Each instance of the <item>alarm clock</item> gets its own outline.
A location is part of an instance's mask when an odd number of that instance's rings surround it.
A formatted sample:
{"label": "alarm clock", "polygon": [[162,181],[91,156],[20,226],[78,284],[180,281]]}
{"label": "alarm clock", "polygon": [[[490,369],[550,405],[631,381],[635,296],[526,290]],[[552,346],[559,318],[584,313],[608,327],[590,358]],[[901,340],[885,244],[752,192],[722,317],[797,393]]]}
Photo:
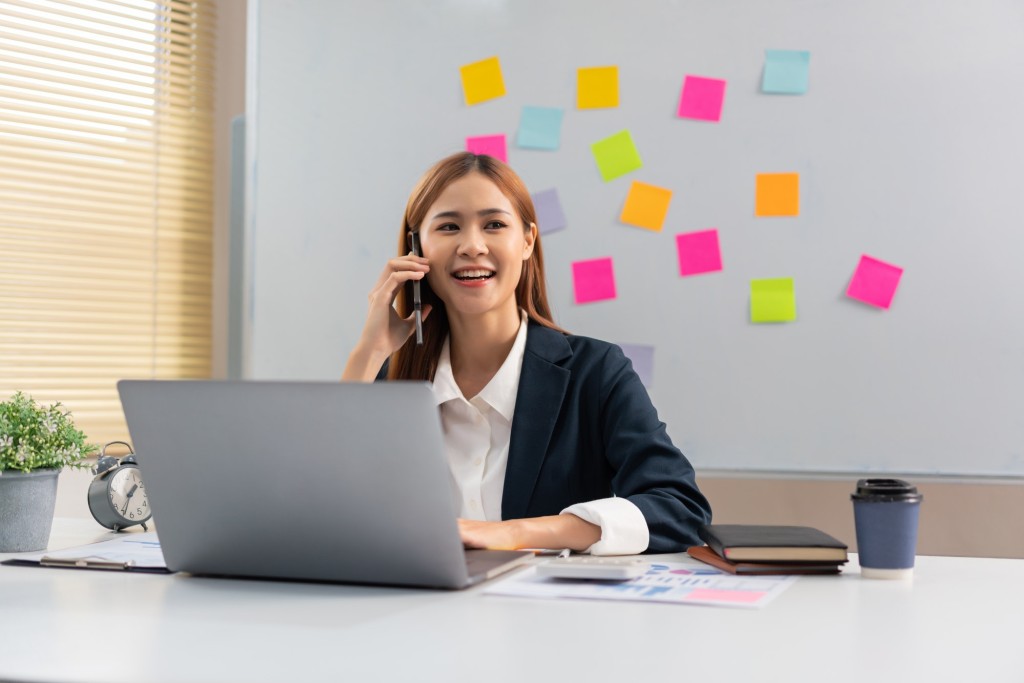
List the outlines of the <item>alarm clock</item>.
{"label": "alarm clock", "polygon": [[[91,513],[98,523],[117,532],[127,527],[139,524],[148,531],[146,523],[151,517],[151,511],[145,487],[131,445],[123,441],[112,441],[103,446],[94,471],[95,476],[88,488],[88,505]],[[120,444],[128,447],[129,453],[119,461],[113,457],[105,454],[106,448],[116,444]]]}

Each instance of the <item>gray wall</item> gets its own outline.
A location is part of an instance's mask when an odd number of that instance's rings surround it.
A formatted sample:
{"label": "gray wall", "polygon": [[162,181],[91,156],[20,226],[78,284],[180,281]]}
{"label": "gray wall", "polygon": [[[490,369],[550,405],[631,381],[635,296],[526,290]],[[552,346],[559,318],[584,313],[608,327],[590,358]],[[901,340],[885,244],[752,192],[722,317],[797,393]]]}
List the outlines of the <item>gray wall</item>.
{"label": "gray wall", "polygon": [[[350,2],[262,0],[254,4],[249,99],[251,299],[248,375],[255,378],[337,378],[363,323],[366,295],[392,249],[404,201],[415,179],[434,159],[460,148],[465,135],[505,132],[513,141],[522,105],[564,106],[562,144],[557,153],[510,148],[510,159],[533,191],[558,187],[571,227],[544,239],[552,297],[558,322],[576,333],[656,347],[653,397],[674,438],[703,470],[848,473],[897,472],[1024,476],[1024,318],[1016,292],[1024,283],[1018,261],[1024,242],[1017,205],[1024,139],[1020,118],[1024,97],[1024,5],[1016,0],[813,2],[586,2]],[[881,311],[844,297],[845,288],[862,252],[906,269],[891,311]],[[805,96],[773,96],[758,92],[765,48],[808,49],[811,53],[811,88]],[[748,281],[766,277],[794,277],[799,319],[789,324],[757,325],[748,322]],[[633,178],[673,189],[675,194],[663,233],[619,224],[619,210]],[[680,120],[672,113],[685,73],[728,79],[722,123]],[[801,216],[794,218],[754,218],[754,174],[794,170],[801,174]],[[680,279],[675,264],[676,233],[718,227],[726,269],[719,273]],[[600,180],[588,145],[625,127],[631,130],[645,164],[642,170],[606,184]],[[575,306],[572,298],[571,261],[613,255],[620,297],[614,301]],[[619,64],[622,104],[617,110],[577,111],[574,106],[576,67]],[[462,105],[458,66],[494,54],[500,56],[509,95],[474,107]]]}
{"label": "gray wall", "polygon": [[[522,104],[564,106],[563,148],[555,154],[510,149],[510,160],[535,190],[557,185],[570,218],[570,230],[544,240],[558,320],[575,331],[623,342],[658,344],[653,395],[673,435],[698,465],[718,521],[815,524],[854,544],[848,495],[857,477],[874,468],[911,478],[925,490],[920,547],[922,554],[1024,556],[1024,490],[1020,483],[1022,344],[1018,268],[1011,267],[1022,244],[1017,203],[1024,147],[1019,120],[1024,70],[1024,5],[1014,0],[949,1],[657,3],[657,19],[650,19],[652,3],[563,3],[565,13],[533,3],[440,2],[431,13],[404,4],[257,1],[249,14],[249,209],[248,376],[335,378],[361,324],[368,288],[391,249],[406,194],[422,168],[472,134],[515,131]],[[567,273],[569,261],[612,254],[624,273],[670,250],[672,234],[718,226],[727,270],[687,281],[660,274],[657,288],[619,278],[620,301],[574,308]],[[857,255],[867,252],[907,268],[892,311],[874,311],[841,297]],[[768,327],[747,325],[746,281],[753,277],[796,277],[799,322]],[[752,173],[778,168],[802,173],[802,215],[797,219],[752,219]],[[763,48],[810,49],[811,91],[793,99],[757,94]],[[673,119],[673,104],[685,72],[729,79],[723,123],[707,126]],[[676,190],[664,236],[616,224],[616,217],[631,177]],[[610,63],[621,66],[623,107],[607,112],[576,112],[572,100],[575,67]],[[599,181],[586,145],[625,126],[634,131],[645,169],[607,185]],[[456,66],[493,54],[501,56],[510,95],[468,110],[462,106]],[[404,87],[405,98],[383,92],[375,75]],[[646,129],[673,135],[669,154]],[[620,26],[627,38],[601,41]],[[936,471],[961,477],[921,476]]]}

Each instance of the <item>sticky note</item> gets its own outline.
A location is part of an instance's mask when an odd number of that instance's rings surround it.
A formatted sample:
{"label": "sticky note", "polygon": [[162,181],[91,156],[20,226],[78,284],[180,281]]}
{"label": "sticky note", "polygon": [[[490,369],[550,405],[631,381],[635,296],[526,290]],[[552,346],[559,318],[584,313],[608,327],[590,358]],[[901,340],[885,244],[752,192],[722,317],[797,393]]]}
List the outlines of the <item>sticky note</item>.
{"label": "sticky note", "polygon": [[577,69],[577,109],[613,108],[619,105],[618,66],[606,66],[604,67],[586,67]]}
{"label": "sticky note", "polygon": [[644,385],[649,388],[653,386],[653,372],[654,354],[655,350],[653,346],[634,344],[618,344],[623,352],[630,360],[634,369]]}
{"label": "sticky note", "polygon": [[718,233],[718,229],[709,229],[707,230],[678,234],[676,238],[679,268],[681,277],[723,270],[722,265]]}
{"label": "sticky note", "polygon": [[623,130],[615,134],[592,144],[591,149],[596,161],[603,180],[607,182],[615,179],[642,167],[641,159],[628,130]]}
{"label": "sticky note", "polygon": [[770,322],[783,322],[796,320],[796,310],[793,278],[778,278],[776,279],[766,279],[750,280],[750,290],[751,322],[759,323]]}
{"label": "sticky note", "polygon": [[677,113],[678,117],[716,122],[720,120],[726,85],[725,80],[687,75],[684,80]]}
{"label": "sticky note", "polygon": [[480,136],[466,138],[466,150],[475,154],[489,155],[501,160],[502,162],[507,163],[507,148],[506,137],[503,133],[494,135]]}
{"label": "sticky note", "polygon": [[558,150],[560,143],[560,135],[563,116],[563,110],[559,108],[524,106],[522,110],[516,144],[520,147],[525,148],[551,150]]}
{"label": "sticky note", "polygon": [[861,258],[851,280],[846,295],[852,298],[883,309],[889,309],[904,269],[874,258],[865,254]]}
{"label": "sticky note", "polygon": [[576,262],[572,263],[575,303],[580,304],[617,298],[612,259],[608,257]]}
{"label": "sticky note", "polygon": [[505,95],[506,91],[499,61],[497,55],[489,58],[460,67],[460,75],[466,104],[470,106]]}
{"label": "sticky note", "polygon": [[552,188],[531,195],[535,208],[539,233],[543,235],[562,230],[567,227],[567,220],[556,188]]}
{"label": "sticky note", "polygon": [[656,231],[661,231],[667,214],[672,196],[672,190],[633,180],[619,219],[624,223]]}
{"label": "sticky note", "polygon": [[782,216],[799,216],[799,173],[769,173],[756,175],[755,215],[759,217]]}
{"label": "sticky note", "polygon": [[808,88],[810,52],[793,50],[766,50],[761,92],[781,94],[805,94]]}

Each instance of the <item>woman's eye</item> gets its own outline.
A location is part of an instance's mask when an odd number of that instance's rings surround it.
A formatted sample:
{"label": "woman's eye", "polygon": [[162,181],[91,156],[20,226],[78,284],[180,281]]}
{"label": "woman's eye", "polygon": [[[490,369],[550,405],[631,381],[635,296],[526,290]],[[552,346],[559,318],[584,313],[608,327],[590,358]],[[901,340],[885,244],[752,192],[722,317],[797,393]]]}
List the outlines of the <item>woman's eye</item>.
{"label": "woman's eye", "polygon": [[454,231],[458,230],[458,226],[454,224],[450,223],[448,224],[444,224],[437,227],[437,231]]}
{"label": "woman's eye", "polygon": [[489,229],[497,229],[504,228],[505,224],[499,221],[490,221],[485,227]]}

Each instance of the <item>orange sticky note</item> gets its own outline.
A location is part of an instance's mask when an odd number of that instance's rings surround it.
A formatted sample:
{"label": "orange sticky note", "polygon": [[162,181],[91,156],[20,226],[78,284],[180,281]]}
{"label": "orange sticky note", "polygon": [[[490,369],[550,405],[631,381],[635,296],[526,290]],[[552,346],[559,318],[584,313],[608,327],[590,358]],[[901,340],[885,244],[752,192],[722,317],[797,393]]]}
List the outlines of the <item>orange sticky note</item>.
{"label": "orange sticky note", "polygon": [[577,109],[613,108],[619,106],[618,66],[607,66],[605,67],[594,67],[578,68],[577,73]]}
{"label": "orange sticky note", "polygon": [[633,180],[619,219],[624,223],[656,231],[661,231],[667,214],[672,196],[672,191],[668,189]]}
{"label": "orange sticky note", "polygon": [[503,77],[498,57],[496,56],[459,67],[466,105],[472,105],[506,95]]}
{"label": "orange sticky note", "polygon": [[769,216],[799,216],[799,173],[769,173],[756,175],[756,200],[755,215],[760,217]]}

